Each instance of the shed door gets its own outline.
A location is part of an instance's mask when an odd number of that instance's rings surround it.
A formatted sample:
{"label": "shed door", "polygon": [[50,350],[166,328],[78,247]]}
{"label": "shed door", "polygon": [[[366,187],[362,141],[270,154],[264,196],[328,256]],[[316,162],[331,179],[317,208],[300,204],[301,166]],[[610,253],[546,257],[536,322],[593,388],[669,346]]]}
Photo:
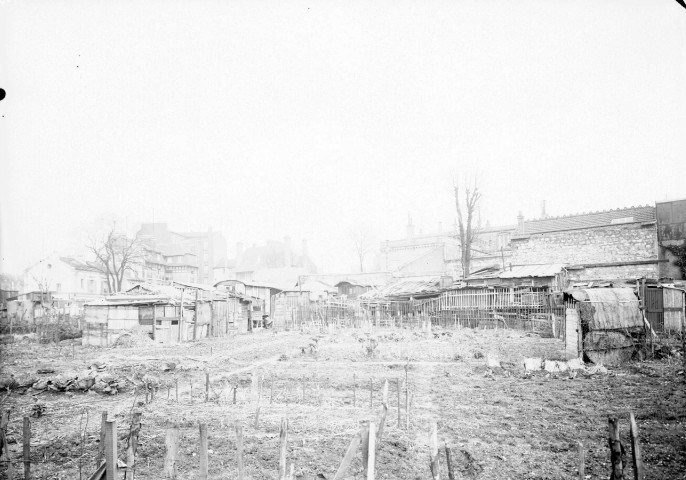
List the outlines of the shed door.
{"label": "shed door", "polygon": [[656,332],[664,332],[664,306],[662,289],[647,287],[645,291],[645,306],[646,318]]}

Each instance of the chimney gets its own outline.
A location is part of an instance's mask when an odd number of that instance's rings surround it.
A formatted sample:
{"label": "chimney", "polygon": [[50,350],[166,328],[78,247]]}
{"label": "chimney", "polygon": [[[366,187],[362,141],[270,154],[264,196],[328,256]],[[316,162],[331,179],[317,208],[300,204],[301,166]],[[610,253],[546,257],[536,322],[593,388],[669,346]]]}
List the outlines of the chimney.
{"label": "chimney", "polygon": [[237,242],[236,245],[236,260],[239,261],[243,253],[244,246],[242,242]]}
{"label": "chimney", "polygon": [[519,213],[517,217],[518,225],[518,231],[521,232],[523,231],[524,217],[521,211],[519,211]]}
{"label": "chimney", "polygon": [[438,222],[437,226],[437,230],[439,234],[440,234],[444,233],[442,231],[442,222]]}
{"label": "chimney", "polygon": [[292,258],[291,241],[291,237],[289,236],[285,236],[283,240],[284,240],[284,261],[285,267],[291,267],[292,265]]}
{"label": "chimney", "polygon": [[408,213],[408,224],[406,228],[406,237],[407,239],[411,239],[415,237],[414,229],[414,225],[412,224],[412,220],[410,215]]}

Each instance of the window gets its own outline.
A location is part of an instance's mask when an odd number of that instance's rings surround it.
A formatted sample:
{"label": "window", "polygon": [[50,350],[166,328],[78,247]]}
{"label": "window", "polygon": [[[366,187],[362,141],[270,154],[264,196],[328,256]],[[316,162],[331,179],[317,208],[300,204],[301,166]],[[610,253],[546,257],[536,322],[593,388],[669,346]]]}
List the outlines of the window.
{"label": "window", "polygon": [[81,290],[84,290],[85,288],[85,280],[82,278],[80,281],[80,286]]}

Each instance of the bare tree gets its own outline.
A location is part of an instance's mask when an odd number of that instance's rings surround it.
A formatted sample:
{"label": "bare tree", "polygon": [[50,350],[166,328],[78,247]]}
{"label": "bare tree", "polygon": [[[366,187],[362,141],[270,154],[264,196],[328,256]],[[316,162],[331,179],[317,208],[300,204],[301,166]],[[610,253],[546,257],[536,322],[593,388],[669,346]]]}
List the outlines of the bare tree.
{"label": "bare tree", "polygon": [[88,263],[93,271],[99,272],[105,275],[109,292],[113,293],[121,291],[126,272],[132,272],[135,266],[141,265],[145,259],[143,246],[138,238],[131,239],[125,235],[116,233],[113,227],[107,234],[105,238],[100,240],[91,240],[90,244],[86,247],[95,257],[94,262]]}
{"label": "bare tree", "polygon": [[477,179],[474,177],[473,181],[465,180],[463,189],[464,191],[464,201],[460,201],[460,188],[457,181],[453,187],[458,223],[458,239],[460,243],[462,268],[464,277],[469,276],[472,256],[472,246],[479,233],[479,223],[476,217],[481,196]]}
{"label": "bare tree", "polygon": [[359,263],[360,272],[364,272],[364,259],[374,250],[375,244],[373,236],[369,230],[364,225],[360,225],[355,228],[350,230],[349,235],[349,241],[352,248],[355,253]]}

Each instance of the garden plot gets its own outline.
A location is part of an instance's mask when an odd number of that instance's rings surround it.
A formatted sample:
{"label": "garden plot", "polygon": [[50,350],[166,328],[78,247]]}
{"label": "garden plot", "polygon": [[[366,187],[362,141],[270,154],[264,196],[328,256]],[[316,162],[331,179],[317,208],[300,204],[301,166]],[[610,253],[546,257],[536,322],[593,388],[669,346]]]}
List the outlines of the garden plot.
{"label": "garden plot", "polygon": [[[351,439],[359,432],[360,422],[377,418],[381,408],[383,384],[389,381],[388,413],[376,463],[376,479],[429,479],[429,427],[437,421],[439,444],[447,440],[453,445],[454,469],[465,478],[573,478],[576,474],[579,440],[586,446],[586,474],[593,478],[608,478],[607,415],[618,415],[624,442],[628,444],[627,412],[632,409],[639,423],[648,478],[678,478],[686,468],[686,402],[676,359],[634,364],[601,373],[588,370],[555,373],[524,370],[524,359],[531,357],[559,360],[562,345],[558,340],[529,336],[520,331],[460,329],[428,332],[400,330],[320,332],[264,332],[176,345],[151,345],[110,348],[56,347],[25,344],[2,350],[2,375],[33,375],[47,364],[59,373],[84,371],[95,363],[126,384],[115,394],[75,391],[13,390],[1,408],[13,408],[7,433],[15,470],[21,470],[21,419],[43,405],[40,415],[32,417],[32,469],[35,479],[72,479],[91,475],[98,456],[102,410],[117,420],[120,458],[124,460],[132,410],[143,412],[135,472],[138,479],[162,479],[166,428],[173,423],[179,424],[178,478],[198,478],[198,423],[209,424],[209,479],[237,478],[235,423],[242,425],[246,478],[278,478],[281,420],[289,418],[288,464],[293,464],[296,478],[333,478]],[[346,478],[363,478],[359,452]],[[440,458],[442,474],[447,479],[444,457]]]}

